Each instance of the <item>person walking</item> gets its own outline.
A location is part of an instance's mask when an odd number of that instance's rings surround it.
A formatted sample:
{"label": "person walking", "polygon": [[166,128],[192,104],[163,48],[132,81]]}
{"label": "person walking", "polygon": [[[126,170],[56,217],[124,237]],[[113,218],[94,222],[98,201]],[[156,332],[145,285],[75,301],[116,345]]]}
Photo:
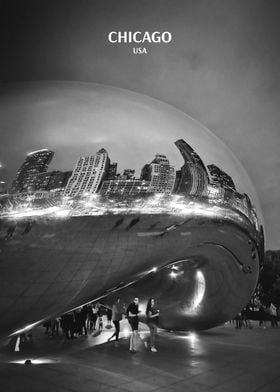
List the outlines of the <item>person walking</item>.
{"label": "person walking", "polygon": [[[149,338],[150,347],[152,352],[157,352],[157,350],[155,347],[155,339],[156,337],[159,318],[160,311],[155,307],[155,301],[153,298],[149,298],[147,305],[146,312],[147,320],[147,324],[149,328],[150,332]],[[146,347],[147,349],[148,347],[148,343],[146,340],[144,343]]]}
{"label": "person walking", "polygon": [[122,307],[120,302],[120,298],[118,298],[112,307],[112,320],[115,327],[115,331],[112,336],[108,339],[108,342],[112,340],[115,336],[115,346],[118,346],[119,337],[120,327],[120,322],[122,319],[123,307]]}
{"label": "person walking", "polygon": [[16,226],[17,225],[13,224],[9,226],[6,233],[5,240],[12,239],[13,236],[16,228]]}
{"label": "person walking", "polygon": [[139,298],[135,297],[132,303],[129,304],[127,308],[127,316],[132,332],[130,339],[130,347],[129,349],[131,353],[136,353],[136,348],[137,338],[141,339],[139,335],[138,328],[139,321],[139,317],[138,317],[141,311],[139,309]]}

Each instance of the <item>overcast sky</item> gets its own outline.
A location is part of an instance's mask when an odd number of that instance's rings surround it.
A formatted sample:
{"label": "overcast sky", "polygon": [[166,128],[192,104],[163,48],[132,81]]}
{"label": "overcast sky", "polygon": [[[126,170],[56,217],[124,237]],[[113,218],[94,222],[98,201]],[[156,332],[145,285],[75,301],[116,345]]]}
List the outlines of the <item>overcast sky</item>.
{"label": "overcast sky", "polygon": [[[207,127],[231,149],[245,167],[257,190],[263,208],[268,248],[280,249],[280,175],[280,138],[279,125],[280,121],[279,100],[280,87],[279,20],[280,4],[278,0],[130,0],[81,0],[77,1],[65,0],[26,0],[16,1],[10,0],[5,8],[5,2],[1,1],[0,40],[2,59],[0,63],[0,78],[4,82],[39,80],[63,80],[102,83],[124,88],[156,98],[170,104],[195,118]],[[148,55],[133,55],[131,45],[111,45],[107,40],[107,34],[113,30],[170,31],[174,37],[170,44],[147,45]],[[1,148],[15,136],[11,132],[1,137]],[[13,153],[16,160],[24,152],[15,149]],[[5,95],[7,87],[0,89]],[[17,133],[18,140],[22,137]]]}

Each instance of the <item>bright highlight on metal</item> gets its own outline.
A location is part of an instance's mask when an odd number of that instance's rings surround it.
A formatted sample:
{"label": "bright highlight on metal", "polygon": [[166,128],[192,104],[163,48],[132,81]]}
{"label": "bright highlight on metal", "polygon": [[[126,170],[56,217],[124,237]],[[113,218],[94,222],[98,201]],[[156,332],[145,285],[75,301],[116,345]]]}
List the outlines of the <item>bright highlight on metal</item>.
{"label": "bright highlight on metal", "polygon": [[[60,361],[46,358],[38,358],[36,359],[30,359],[31,363],[32,364],[36,365],[47,364],[55,364],[59,362]],[[24,360],[19,360],[9,361],[10,364],[18,364],[22,365],[26,364],[26,359],[22,359]]]}
{"label": "bright highlight on metal", "polygon": [[195,286],[194,295],[191,301],[190,300],[190,305],[186,310],[186,314],[193,315],[197,314],[199,310],[200,304],[202,303],[205,293],[206,285],[204,276],[202,272],[198,270],[197,272],[196,270],[195,280],[196,278]]}
{"label": "bright highlight on metal", "polygon": [[[96,195],[94,198],[90,197],[75,199],[68,197],[61,200],[52,200],[46,201],[38,206],[32,196],[27,200],[19,202],[15,205],[11,202],[0,212],[0,217],[18,219],[32,217],[38,217],[48,215],[52,217],[63,218],[74,216],[88,216],[119,215],[152,214],[158,215],[167,214],[177,216],[183,219],[189,219],[197,216],[201,217],[228,220],[247,226],[253,224],[257,230],[258,226],[256,221],[251,221],[250,214],[247,215],[242,211],[230,208],[222,204],[218,206],[204,201],[192,201],[188,196],[169,195],[167,196],[158,194],[147,198],[142,198],[135,200],[109,200]],[[166,230],[176,230],[177,224],[171,227]],[[52,206],[48,205],[50,202]]]}

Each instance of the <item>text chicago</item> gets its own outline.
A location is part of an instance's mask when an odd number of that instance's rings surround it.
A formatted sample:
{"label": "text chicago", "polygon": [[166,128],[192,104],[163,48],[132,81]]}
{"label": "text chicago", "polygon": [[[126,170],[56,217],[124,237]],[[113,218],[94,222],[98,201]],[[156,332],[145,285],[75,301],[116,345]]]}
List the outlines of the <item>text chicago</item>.
{"label": "text chicago", "polygon": [[108,35],[109,42],[114,43],[135,43],[139,44],[146,43],[170,43],[172,39],[172,35],[169,31],[161,32],[155,31],[151,33],[138,31],[133,32],[129,31],[111,31]]}

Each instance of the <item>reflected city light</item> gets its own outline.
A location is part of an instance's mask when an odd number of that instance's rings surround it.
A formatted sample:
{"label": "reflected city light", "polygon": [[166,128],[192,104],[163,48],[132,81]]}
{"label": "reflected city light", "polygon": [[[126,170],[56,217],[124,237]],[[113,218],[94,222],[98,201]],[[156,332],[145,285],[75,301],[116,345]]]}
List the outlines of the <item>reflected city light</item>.
{"label": "reflected city light", "polygon": [[[94,194],[86,198],[73,198],[69,196],[65,196],[58,198],[49,196],[48,198],[36,200],[36,195],[28,195],[16,197],[9,197],[5,206],[0,213],[0,217],[17,220],[28,218],[42,217],[46,216],[60,219],[81,216],[123,215],[121,216],[148,214],[159,215],[166,214],[181,218],[181,221],[173,224],[163,230],[163,234],[172,231],[176,231],[181,226],[188,222],[189,219],[198,218],[213,219],[232,222],[236,223],[251,230],[252,226],[249,217],[242,211],[227,206],[222,204],[218,205],[212,204],[204,200],[197,199],[195,201],[187,196],[173,194],[171,195],[155,194],[147,197],[122,199],[114,198],[109,199],[98,194]],[[154,235],[154,232],[149,230],[148,235]]]}
{"label": "reflected city light", "polygon": [[176,265],[172,265],[171,269],[173,270],[177,270],[180,268]]}
{"label": "reflected city light", "polygon": [[193,342],[195,342],[197,339],[197,335],[193,332],[189,333],[189,334],[188,338]]}
{"label": "reflected city light", "polygon": [[64,218],[80,216],[127,215],[153,214],[154,215],[167,214],[179,217],[183,220],[163,230],[167,232],[176,230],[190,219],[197,217],[202,218],[211,218],[238,223],[249,228],[251,224],[246,216],[239,211],[223,206],[212,205],[198,200],[194,202],[183,196],[178,199],[178,195],[172,195],[164,196],[155,194],[151,197],[134,200],[108,200],[96,195],[93,199],[89,200],[66,198],[65,196],[61,199],[54,199],[42,200],[38,206],[36,200],[30,196],[14,201],[12,197],[0,213],[0,217],[18,220],[28,218],[46,216],[57,218]]}
{"label": "reflected city light", "polygon": [[57,213],[59,211],[59,207],[49,207],[51,208],[39,209],[25,208],[24,211],[14,210],[10,211],[7,215],[9,217],[11,217],[17,219],[29,217],[36,217],[53,214],[53,213]]}
{"label": "reflected city light", "polygon": [[125,339],[126,338],[131,334],[131,331],[128,329],[130,328],[124,328],[122,332]]}
{"label": "reflected city light", "polygon": [[205,292],[205,280],[204,276],[201,271],[197,271],[196,274],[197,283],[196,294],[193,301],[193,307],[196,308],[199,306],[203,299]]}
{"label": "reflected city light", "polygon": [[31,152],[26,155],[29,156],[44,152],[48,152],[48,149],[45,148],[43,149],[32,151]]}
{"label": "reflected city light", "polygon": [[19,352],[20,350],[20,335],[18,335],[16,341],[15,347],[14,350],[15,352]]}
{"label": "reflected city light", "polygon": [[41,320],[37,322],[26,326],[23,328],[14,332],[15,333],[10,334],[9,336],[14,336],[20,334],[21,334],[30,330],[41,323],[43,321]]}
{"label": "reflected city light", "polygon": [[58,210],[55,212],[55,216],[60,217],[68,217],[66,216],[70,215],[70,211],[68,210]]}
{"label": "reflected city light", "polygon": [[204,276],[202,272],[198,270],[197,272],[196,270],[195,281],[195,285],[194,294],[189,306],[186,310],[185,313],[189,315],[196,315],[198,312],[203,299],[205,294],[206,285]]}
{"label": "reflected city light", "polygon": [[198,341],[198,335],[194,332],[189,332],[188,334],[184,335],[178,335],[179,338],[184,340],[188,340],[190,342],[191,346]]}

